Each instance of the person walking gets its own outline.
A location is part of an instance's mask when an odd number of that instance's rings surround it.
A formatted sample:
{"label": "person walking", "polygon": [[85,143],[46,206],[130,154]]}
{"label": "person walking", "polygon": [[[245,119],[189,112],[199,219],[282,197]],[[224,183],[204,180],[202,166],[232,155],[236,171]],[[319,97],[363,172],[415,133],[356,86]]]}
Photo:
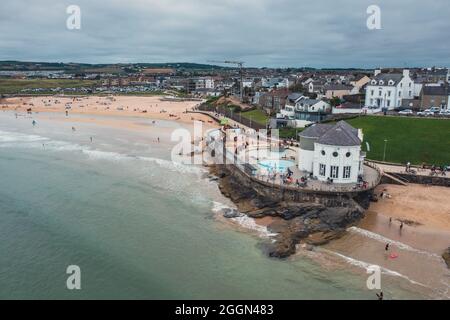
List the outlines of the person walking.
{"label": "person walking", "polygon": [[377,293],[376,295],[380,301],[384,299],[384,295],[382,290],[379,294]]}

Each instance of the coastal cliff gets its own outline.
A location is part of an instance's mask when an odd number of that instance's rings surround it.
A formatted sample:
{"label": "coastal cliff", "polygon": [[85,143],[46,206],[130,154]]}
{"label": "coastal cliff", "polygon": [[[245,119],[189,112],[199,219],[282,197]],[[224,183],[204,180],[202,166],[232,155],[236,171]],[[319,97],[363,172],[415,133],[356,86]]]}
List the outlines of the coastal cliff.
{"label": "coastal cliff", "polygon": [[279,192],[264,194],[257,188],[253,187],[251,182],[247,181],[245,176],[238,174],[234,174],[233,167],[216,165],[209,168],[211,173],[219,178],[219,187],[222,193],[236,204],[239,212],[224,212],[224,216],[230,218],[241,213],[253,218],[274,217],[279,218],[269,225],[268,229],[277,234],[274,239],[277,240],[268,247],[268,255],[272,257],[285,258],[295,253],[297,244],[304,243],[311,245],[321,245],[341,236],[349,226],[360,220],[364,215],[365,208],[369,205],[371,193],[360,195],[356,198],[328,195],[310,194],[301,201],[293,201],[288,197],[282,197]]}

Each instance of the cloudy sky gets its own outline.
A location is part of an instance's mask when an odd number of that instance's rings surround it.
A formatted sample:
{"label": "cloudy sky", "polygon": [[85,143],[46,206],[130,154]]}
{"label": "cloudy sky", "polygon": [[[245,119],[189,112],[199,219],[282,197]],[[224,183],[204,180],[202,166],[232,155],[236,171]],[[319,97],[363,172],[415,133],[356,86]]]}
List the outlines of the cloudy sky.
{"label": "cloudy sky", "polygon": [[[450,11],[449,0],[236,0],[8,0],[0,0],[0,60],[105,63],[130,62],[192,62],[205,63],[209,60],[237,59],[245,61],[248,66],[366,67],[389,66],[450,66]],[[67,15],[66,8],[70,5],[78,5],[81,10],[81,30],[68,30],[66,26]],[[381,30],[368,30],[366,22],[369,16],[366,11],[370,5],[378,5],[381,10]]]}

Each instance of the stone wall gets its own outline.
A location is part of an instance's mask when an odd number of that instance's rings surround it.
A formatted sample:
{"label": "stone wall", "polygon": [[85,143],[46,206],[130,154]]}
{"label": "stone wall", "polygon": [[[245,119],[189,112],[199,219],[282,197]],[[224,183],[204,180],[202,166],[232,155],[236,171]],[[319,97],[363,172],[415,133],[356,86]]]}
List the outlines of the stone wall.
{"label": "stone wall", "polygon": [[228,165],[227,170],[237,179],[245,186],[254,190],[259,194],[267,198],[277,202],[284,201],[290,202],[323,204],[328,207],[347,207],[354,206],[355,202],[364,208],[367,208],[373,191],[369,190],[357,192],[330,192],[322,191],[304,190],[276,185],[256,179],[246,174],[238,168],[233,165]]}
{"label": "stone wall", "polygon": [[394,176],[399,176],[403,179],[404,179],[410,183],[419,184],[425,184],[430,185],[441,186],[450,187],[450,178],[445,176],[430,176],[418,175],[403,173],[395,173]]}

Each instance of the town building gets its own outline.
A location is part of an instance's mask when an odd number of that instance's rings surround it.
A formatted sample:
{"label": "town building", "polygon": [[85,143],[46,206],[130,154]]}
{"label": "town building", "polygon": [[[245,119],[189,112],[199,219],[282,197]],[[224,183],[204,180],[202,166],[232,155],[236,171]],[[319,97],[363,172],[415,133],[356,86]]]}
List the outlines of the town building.
{"label": "town building", "polygon": [[259,97],[259,104],[262,109],[268,114],[276,113],[285,106],[287,97],[288,97],[289,93],[290,92],[286,89],[277,89],[279,90],[274,90],[263,95]]}
{"label": "town building", "polygon": [[315,124],[309,127],[299,134],[300,139],[299,158],[299,170],[310,173],[320,181],[329,181],[335,183],[357,183],[359,178],[363,173],[363,166],[365,158],[365,153],[361,151],[361,144],[363,140],[363,136],[362,131],[354,128],[344,121],[341,121],[334,125],[326,124]]}
{"label": "town building", "polygon": [[350,85],[354,87],[353,88],[351,94],[356,94],[360,92],[370,81],[371,79],[366,75],[357,75],[350,81]]}
{"label": "town building", "polygon": [[448,86],[441,85],[443,86],[423,86],[420,97],[420,109],[426,109],[434,107],[440,108],[441,110],[445,110],[449,109],[450,90]]}
{"label": "town building", "polygon": [[325,85],[323,89],[324,94],[326,99],[331,99],[335,97],[341,99],[344,97],[342,96],[349,95],[354,87],[350,86],[349,86],[341,84],[328,84],[330,85]]}
{"label": "town building", "polygon": [[410,71],[405,69],[402,73],[381,73],[381,70],[375,70],[374,76],[366,87],[365,107],[375,107],[380,109],[391,110],[398,108],[402,105],[402,99],[410,99],[414,97],[414,83],[410,76]]}

